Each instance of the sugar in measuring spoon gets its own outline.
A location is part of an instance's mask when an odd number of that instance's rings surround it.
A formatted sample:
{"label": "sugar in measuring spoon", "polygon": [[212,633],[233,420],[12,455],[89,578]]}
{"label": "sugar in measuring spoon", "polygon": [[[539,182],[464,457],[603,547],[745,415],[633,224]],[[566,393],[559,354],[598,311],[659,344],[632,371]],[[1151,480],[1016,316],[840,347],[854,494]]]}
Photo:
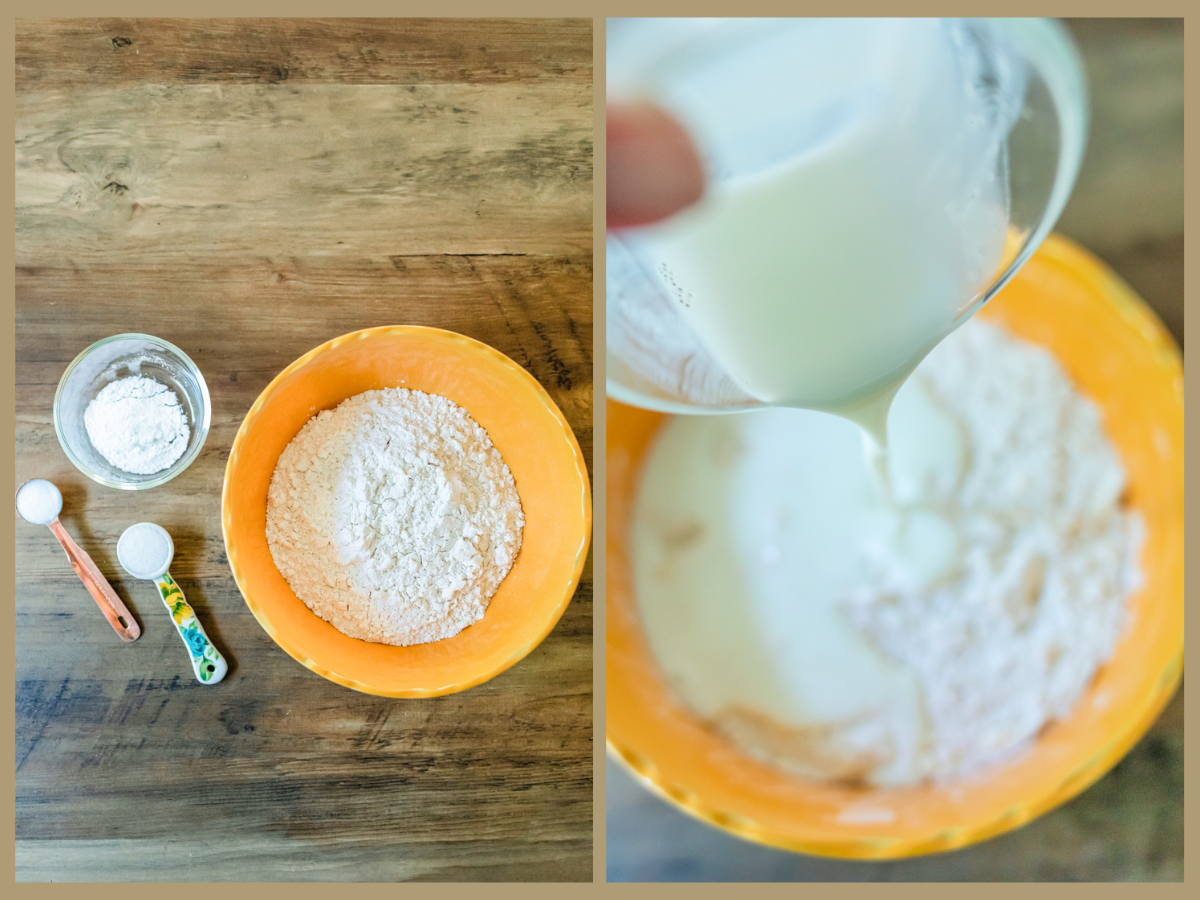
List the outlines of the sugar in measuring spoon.
{"label": "sugar in measuring spoon", "polygon": [[222,680],[228,668],[225,660],[209,639],[179,587],[168,571],[174,552],[173,541],[168,532],[156,524],[147,522],[133,525],[125,530],[118,542],[117,553],[122,567],[135,578],[155,581],[163,600],[188,651],[196,678],[204,684],[214,684]]}
{"label": "sugar in measuring spoon", "polygon": [[61,493],[53,483],[44,479],[33,479],[21,485],[15,497],[16,508],[21,517],[32,524],[46,525],[60,542],[72,566],[107,619],[122,640],[130,642],[140,637],[140,627],[87,553],[72,539],[58,519],[63,504]]}

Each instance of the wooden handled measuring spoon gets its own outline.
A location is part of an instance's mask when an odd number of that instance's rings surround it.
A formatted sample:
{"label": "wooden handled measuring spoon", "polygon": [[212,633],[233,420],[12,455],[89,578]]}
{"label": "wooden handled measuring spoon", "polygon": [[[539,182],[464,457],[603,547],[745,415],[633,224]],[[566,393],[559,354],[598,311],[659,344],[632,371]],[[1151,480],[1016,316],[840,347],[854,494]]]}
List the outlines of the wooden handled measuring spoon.
{"label": "wooden handled measuring spoon", "polygon": [[136,640],[141,634],[140,627],[87,553],[79,547],[61,524],[58,518],[62,508],[62,495],[53,483],[43,479],[34,479],[24,483],[18,490],[15,499],[17,511],[22,518],[33,524],[46,525],[56,537],[65,551],[71,565],[109,622],[122,640],[129,642]]}
{"label": "wooden handled measuring spoon", "polygon": [[227,663],[209,639],[179,587],[167,571],[173,559],[173,541],[168,532],[156,524],[147,522],[129,526],[118,541],[117,556],[122,566],[132,577],[154,581],[182,640],[188,649],[195,676],[200,682],[211,685],[221,681],[227,671]]}

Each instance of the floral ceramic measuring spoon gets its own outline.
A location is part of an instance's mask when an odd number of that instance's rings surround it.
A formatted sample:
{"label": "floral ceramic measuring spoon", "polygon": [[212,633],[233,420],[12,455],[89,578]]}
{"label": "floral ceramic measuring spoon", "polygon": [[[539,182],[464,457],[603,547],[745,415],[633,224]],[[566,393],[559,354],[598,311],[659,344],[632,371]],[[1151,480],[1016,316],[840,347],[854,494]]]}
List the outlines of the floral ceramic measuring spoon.
{"label": "floral ceramic measuring spoon", "polygon": [[156,524],[147,522],[129,526],[118,541],[117,554],[122,566],[132,577],[155,581],[179,634],[188,649],[193,669],[198,680],[205,684],[214,684],[222,680],[227,671],[227,663],[209,639],[179,587],[168,572],[174,550],[172,539],[166,530]]}

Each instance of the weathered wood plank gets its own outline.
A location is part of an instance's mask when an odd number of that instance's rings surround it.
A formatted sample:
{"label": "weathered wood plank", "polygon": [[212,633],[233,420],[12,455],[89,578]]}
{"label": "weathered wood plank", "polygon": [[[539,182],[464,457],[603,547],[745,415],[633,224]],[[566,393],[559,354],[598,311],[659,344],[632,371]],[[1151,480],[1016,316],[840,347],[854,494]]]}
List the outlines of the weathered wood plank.
{"label": "weathered wood plank", "polygon": [[119,258],[125,266],[160,265],[172,261],[371,257],[382,258],[435,254],[578,254],[591,249],[591,88],[553,81],[535,89],[521,85],[301,85],[132,85],[36,89],[18,93],[16,154],[17,264],[90,268]]}
{"label": "weathered wood plank", "polygon": [[[470,691],[426,701],[385,699],[349,691],[310,672],[277,647],[249,612],[229,572],[220,527],[220,493],[230,446],[248,406],[280,369],[316,345],[353,329],[417,323],[466,333],[506,353],[541,382],[569,418],[590,468],[592,448],[591,25],[587,20],[226,20],[24,20],[18,24],[16,478],[50,477],[64,493],[63,520],[144,626],[136,644],[120,644],[45,529],[18,522],[16,537],[16,825],[19,880],[590,880],[592,832],[592,572],[590,559],[571,604],[547,639],[516,666]],[[72,358],[95,339],[126,331],[149,331],[183,347],[205,374],[214,406],[209,441],[189,469],[163,487],[131,494],[96,486],[73,468],[57,444],[50,413],[57,381]],[[220,686],[199,686],[152,587],[127,577],[115,560],[115,542],[127,525],[147,519],[161,523],[175,538],[174,575],[231,667]]]}
{"label": "weathered wood plank", "polygon": [[221,881],[228,870],[246,873],[237,880],[258,882],[275,881],[381,882],[401,880],[504,881],[585,881],[591,878],[591,845],[582,841],[528,842],[514,854],[510,843],[499,841],[399,841],[365,846],[359,841],[329,841],[317,848],[311,841],[246,835],[237,844],[184,833],[158,839],[123,842],[108,840],[18,840],[16,846],[16,881],[36,880],[39,873],[52,870],[61,873],[62,881],[147,881],[166,882]]}
{"label": "weathered wood plank", "polygon": [[337,83],[341,84],[496,83],[592,82],[591,19],[270,19],[153,19],[97,18],[89,19],[17,19],[16,79],[19,92],[33,85],[86,85],[100,82],[122,86],[151,83]]}

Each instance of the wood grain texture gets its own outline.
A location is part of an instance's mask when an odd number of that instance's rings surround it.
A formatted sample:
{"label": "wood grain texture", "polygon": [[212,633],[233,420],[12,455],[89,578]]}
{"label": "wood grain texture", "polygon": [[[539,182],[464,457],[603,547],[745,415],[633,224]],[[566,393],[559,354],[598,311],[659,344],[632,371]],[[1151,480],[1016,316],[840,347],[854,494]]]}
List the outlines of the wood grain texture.
{"label": "wood grain texture", "polygon": [[[1018,830],[963,850],[908,860],[874,863],[822,859],[758,847],[702,825],[650,795],[611,763],[607,785],[607,870],[612,881],[1179,881],[1183,879],[1184,702],[1182,689],[1142,741],[1105,778],[1070,802]],[[1149,303],[1182,347],[1184,338],[1183,127],[1183,21],[1166,19],[1089,19],[1068,21],[1082,53],[1092,97],[1089,142],[1077,184],[1057,229],[1101,257]]]}
{"label": "wood grain texture", "polygon": [[[115,638],[46,529],[18,523],[16,539],[16,859],[18,880],[590,880],[592,861],[592,582],[590,558],[575,596],[554,631],[526,659],[483,686],[435,700],[390,700],[351,692],[306,670],[277,647],[248,612],[229,571],[220,531],[220,492],[229,448],[247,408],[278,370],[324,340],[356,329],[389,324],[426,324],[469,334],[509,355],[543,384],[569,421],[592,466],[592,173],[591,24],[585,21],[22,20],[17,26],[17,271],[16,480],[49,477],[64,491],[63,523],[94,559],[143,626],[143,637],[128,647]],[[199,458],[178,478],[149,492],[122,493],[92,483],[72,467],[58,445],[50,413],[57,381],[73,356],[98,338],[127,331],[147,331],[181,346],[205,373],[213,404],[211,433]],[[176,542],[173,574],[231,668],[221,685],[199,686],[153,585],[128,578],[116,563],[115,544],[124,527],[145,519],[164,525]]]}
{"label": "wood grain texture", "polygon": [[591,246],[591,133],[579,127],[592,108],[590,86],[550,84],[533,91],[523,86],[263,85],[164,85],[28,90],[17,95],[18,263],[96,265],[117,254],[125,266],[149,266],[162,257],[223,260],[307,256],[329,258],[459,254],[588,254]]}
{"label": "wood grain texture", "polygon": [[403,19],[165,19],[83,18],[77,19],[17,19],[16,75],[18,90],[33,85],[126,85],[148,83],[263,83],[412,84],[416,83],[493,84],[568,82],[590,86],[592,79],[591,19]]}
{"label": "wood grain texture", "polygon": [[1089,85],[1091,122],[1087,147],[1075,190],[1056,228],[1097,254],[1137,291],[1161,318],[1181,347],[1184,343],[1184,204],[1184,67],[1183,21],[1178,19],[1068,19],[1081,51]]}

